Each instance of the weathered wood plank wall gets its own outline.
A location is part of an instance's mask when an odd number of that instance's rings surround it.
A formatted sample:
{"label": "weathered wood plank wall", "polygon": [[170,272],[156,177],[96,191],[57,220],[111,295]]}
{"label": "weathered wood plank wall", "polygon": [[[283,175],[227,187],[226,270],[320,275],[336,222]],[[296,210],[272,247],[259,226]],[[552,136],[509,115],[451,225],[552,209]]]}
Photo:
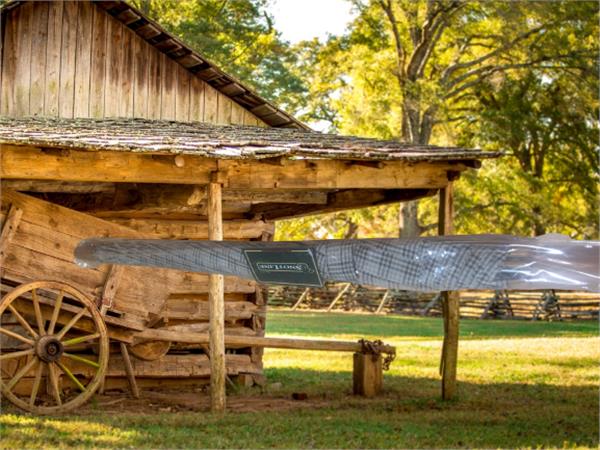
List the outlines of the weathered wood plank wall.
{"label": "weathered wood plank wall", "polygon": [[105,11],[90,2],[30,2],[6,12],[1,70],[0,114],[12,116],[90,117],[94,118],[127,117],[266,126],[262,121],[154,47]]}

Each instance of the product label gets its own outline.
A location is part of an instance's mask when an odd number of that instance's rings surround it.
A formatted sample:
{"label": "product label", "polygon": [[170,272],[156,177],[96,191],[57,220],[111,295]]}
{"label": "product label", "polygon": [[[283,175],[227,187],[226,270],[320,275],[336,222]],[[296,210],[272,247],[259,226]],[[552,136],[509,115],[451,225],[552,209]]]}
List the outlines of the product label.
{"label": "product label", "polygon": [[263,283],[292,285],[315,286],[322,287],[322,283],[315,259],[311,249],[288,249],[284,250],[244,250],[245,256],[251,268],[256,280]]}

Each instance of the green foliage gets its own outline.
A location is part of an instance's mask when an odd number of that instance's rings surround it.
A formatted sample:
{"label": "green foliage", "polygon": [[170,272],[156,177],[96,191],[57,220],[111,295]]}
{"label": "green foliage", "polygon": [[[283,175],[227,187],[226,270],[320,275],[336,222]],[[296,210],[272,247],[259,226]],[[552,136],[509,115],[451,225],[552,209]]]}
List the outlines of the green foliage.
{"label": "green foliage", "polygon": [[260,94],[293,112],[301,106],[305,89],[304,83],[294,72],[297,61],[297,54],[291,51],[287,42],[282,40],[279,34],[273,27],[273,21],[267,10],[268,0],[237,0],[233,1],[213,0],[132,0],[140,9],[226,71],[259,91]]}
{"label": "green foliage", "polygon": [[[460,233],[498,232],[530,235],[557,232],[588,239],[598,236],[598,26],[598,4],[594,2],[478,2],[378,0],[352,0],[359,13],[346,36],[333,37],[323,44],[312,43],[304,49],[311,55],[311,63],[304,68],[311,92],[318,99],[327,99],[306,112],[307,119],[331,120],[332,128],[342,133],[447,145],[464,145],[508,152],[500,161],[487,161],[478,174],[468,173],[457,183],[456,230]],[[421,201],[417,227],[427,234],[432,231],[437,220],[437,207],[433,201]],[[340,218],[325,216],[312,226],[325,236],[339,235]],[[354,211],[356,223],[362,224],[381,216],[381,209]],[[295,228],[294,236],[300,236],[298,225],[281,225],[281,237],[290,237],[285,230]],[[383,215],[397,227],[397,208],[391,206],[391,213]],[[383,226],[374,236],[389,236],[390,232]],[[437,34],[431,35],[427,31],[439,20]]]}
{"label": "green foliage", "polygon": [[539,235],[548,232],[561,232],[577,238],[589,239],[598,237],[598,204],[599,158],[597,142],[598,130],[597,72],[578,68],[575,73],[565,74],[534,70],[514,76],[508,76],[495,85],[490,84],[481,88],[476,109],[471,113],[467,123],[458,131],[465,144],[509,151],[509,156],[501,160],[487,163],[477,176],[469,174],[460,185],[459,217],[464,214],[470,220],[461,220],[461,228],[471,233],[479,229],[477,224],[492,222],[502,232]]}

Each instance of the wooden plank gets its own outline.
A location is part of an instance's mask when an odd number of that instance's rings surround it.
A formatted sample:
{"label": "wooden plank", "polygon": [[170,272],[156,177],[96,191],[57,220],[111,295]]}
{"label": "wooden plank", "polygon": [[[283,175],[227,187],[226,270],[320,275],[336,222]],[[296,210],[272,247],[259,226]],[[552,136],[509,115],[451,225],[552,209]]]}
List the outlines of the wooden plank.
{"label": "wooden plank", "polygon": [[23,210],[17,206],[12,206],[11,204],[6,220],[3,220],[2,229],[0,236],[0,267],[4,265],[4,260],[7,254],[9,244],[11,243],[15,235],[23,214]]}
{"label": "wooden plank", "polygon": [[[209,320],[209,306],[208,301],[200,301],[201,295],[195,295],[190,298],[186,298],[170,297],[167,301],[163,311],[161,312],[161,316],[170,319],[205,321]],[[230,322],[242,319],[251,319],[258,310],[257,304],[247,301],[232,301],[227,295],[224,299],[225,302],[224,307],[225,320]],[[244,294],[233,294],[236,298]]]}
{"label": "wooden plank", "polygon": [[[133,371],[138,379],[144,377],[161,378],[176,377],[180,378],[201,377],[205,377],[210,375],[210,359],[205,355],[168,355],[156,361],[145,361],[134,359],[131,360]],[[257,373],[255,366],[251,363],[250,358],[246,355],[238,355],[232,354],[226,356],[225,360],[228,375],[235,375],[239,373]],[[126,373],[122,357],[115,355],[111,355],[109,366],[107,373],[107,377],[125,376]],[[71,369],[76,373],[86,374],[89,370],[83,365],[79,364]]]}
{"label": "wooden plank", "polygon": [[218,123],[217,119],[218,103],[217,97],[219,95],[217,91],[209,85],[205,83],[205,89],[204,112],[204,122],[211,123]]}
{"label": "wooden plank", "polygon": [[231,120],[229,121],[233,124],[237,124],[242,125],[244,124],[244,108],[243,108],[238,104],[234,102],[232,102]]}
{"label": "wooden plank", "polygon": [[353,394],[360,395],[369,398],[374,397],[383,391],[383,372],[381,355],[376,355],[361,353],[354,353],[353,358]]}
{"label": "wooden plank", "polygon": [[190,120],[190,89],[191,79],[190,81],[191,74],[182,66],[176,63],[176,73],[177,77],[176,88],[175,111],[175,119],[178,121],[183,121],[185,122]]}
{"label": "wooden plank", "polygon": [[243,120],[243,124],[245,125],[252,126],[258,126],[259,121],[260,120],[249,111],[248,110],[244,110]]}
{"label": "wooden plank", "polygon": [[110,310],[113,305],[114,299],[122,277],[126,267],[119,265],[111,265],[108,271],[101,295],[101,314],[105,315],[108,310]]}
{"label": "wooden plank", "polygon": [[[185,220],[138,219],[115,219],[110,221],[130,228],[147,235],[162,239],[208,239],[208,222]],[[223,231],[224,239],[248,239],[260,237],[264,231],[274,232],[274,224],[262,221],[234,220],[229,220],[223,222]]]}
{"label": "wooden plank", "polygon": [[148,60],[149,46],[138,36],[134,34],[133,41],[134,51],[135,79],[133,84],[134,94],[134,100],[133,117],[146,118],[148,117],[149,90],[149,67]]}
{"label": "wooden plank", "polygon": [[[455,397],[456,393],[456,382],[458,349],[459,333],[460,299],[458,293],[445,291],[441,294],[443,318],[444,322],[444,338],[440,366],[440,372],[442,376],[442,399],[449,400]],[[453,186],[450,182],[448,186],[440,190],[439,199],[439,210],[438,231],[440,235],[448,235],[453,233]]]}
{"label": "wooden plank", "polygon": [[148,74],[148,118],[153,119],[161,119],[161,104],[162,74],[162,68],[160,63],[162,60],[161,54],[155,49],[148,44],[144,43],[148,48],[147,54]]}
{"label": "wooden plank", "polygon": [[18,26],[20,15],[20,8],[14,8],[3,13],[6,15],[4,22],[2,49],[2,66],[0,70],[2,72],[0,106],[0,113],[3,115],[13,115],[16,101],[16,91],[14,87],[16,72],[18,53]]}
{"label": "wooden plank", "polygon": [[106,82],[107,58],[107,47],[108,35],[107,30],[108,16],[101,8],[93,7],[93,27],[92,50],[90,73],[90,86],[89,113],[90,117],[97,118],[104,118],[104,109]]}
{"label": "wooden plank", "polygon": [[[224,304],[224,279],[222,274],[209,274],[209,301],[210,339],[209,344],[211,368],[211,410],[216,413],[221,413],[225,411],[226,401],[225,384],[226,378],[224,328],[225,315]],[[210,182],[208,190],[209,239],[219,241],[223,239],[222,200],[222,185],[217,182]]]}
{"label": "wooden plank", "polygon": [[59,117],[70,118],[74,117],[74,106],[75,86],[74,81],[75,77],[76,63],[77,32],[78,10],[78,2],[65,2],[63,8],[62,44],[61,53],[60,79],[59,100]]}
{"label": "wooden plank", "polygon": [[106,55],[105,89],[104,106],[104,117],[118,117],[120,110],[119,106],[120,102],[118,95],[120,91],[122,81],[121,78],[122,74],[121,70],[123,47],[123,25],[115,19],[111,17],[107,17],[107,32]]}
{"label": "wooden plank", "polygon": [[53,117],[58,116],[59,110],[60,68],[61,66],[62,44],[62,36],[63,14],[64,2],[48,2],[48,24],[47,45],[44,102],[44,115]]}
{"label": "wooden plank", "polygon": [[[65,150],[53,151],[37,147],[0,144],[0,175],[6,179],[29,179],[98,182],[125,182],[191,184],[208,184],[211,172],[217,169],[217,160],[186,155],[186,164],[181,167],[175,164],[175,158],[171,155],[152,155],[127,152]],[[312,162],[285,159],[280,167],[258,161],[244,161],[218,160],[218,166],[224,173],[226,189],[368,189],[389,189],[437,188],[445,186],[448,182],[446,172],[463,166],[446,163],[409,163],[401,161],[386,162],[380,167],[368,167],[337,160],[323,160]]]}
{"label": "wooden plank", "polygon": [[178,65],[167,57],[164,53],[160,55],[161,77],[161,119],[168,120],[175,120],[176,114],[176,100],[177,88],[176,84],[177,80],[177,69]]}
{"label": "wooden plank", "polygon": [[122,44],[121,77],[119,89],[117,93],[119,97],[119,117],[132,117],[134,108],[134,91],[133,87],[134,73],[134,53],[133,40],[136,34],[128,28],[123,27]]}
{"label": "wooden plank", "polygon": [[231,124],[232,112],[232,106],[233,102],[228,98],[222,94],[218,93],[217,98],[217,124],[227,125]]}
{"label": "wooden plank", "polygon": [[32,39],[31,44],[31,69],[30,96],[29,115],[44,115],[44,91],[46,83],[46,61],[47,55],[48,33],[49,4],[45,2],[33,2],[33,9]]}
{"label": "wooden plank", "polygon": [[190,93],[190,121],[197,121],[202,122],[204,119],[204,97],[205,83],[196,76],[191,76]]}
{"label": "wooden plank", "polygon": [[74,88],[75,92],[74,103],[74,117],[90,117],[90,74],[92,50],[93,16],[95,6],[90,2],[77,2],[79,7],[77,25],[77,38],[75,62],[75,71]]}
{"label": "wooden plank", "polygon": [[14,115],[19,116],[27,116],[30,112],[30,91],[31,69],[31,48],[32,36],[33,12],[33,3],[28,2],[18,7],[21,9],[17,26],[17,37],[16,41],[17,47],[17,61],[15,76],[12,87],[15,91]]}

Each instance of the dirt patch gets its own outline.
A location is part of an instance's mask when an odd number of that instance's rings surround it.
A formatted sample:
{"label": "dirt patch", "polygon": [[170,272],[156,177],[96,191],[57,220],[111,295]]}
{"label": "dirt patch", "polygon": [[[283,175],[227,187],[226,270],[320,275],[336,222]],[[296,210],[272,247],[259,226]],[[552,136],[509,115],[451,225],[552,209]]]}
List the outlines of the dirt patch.
{"label": "dirt patch", "polygon": [[[210,398],[207,391],[198,389],[185,391],[161,389],[162,390],[142,390],[139,399],[132,398],[129,393],[114,391],[107,392],[103,395],[97,394],[84,405],[68,414],[85,416],[90,415],[119,413],[152,414],[160,414],[182,412],[210,412]],[[309,397],[303,400],[295,400],[290,396],[267,394],[258,392],[229,394],[227,398],[227,411],[236,413],[274,411],[288,411],[309,408],[321,408],[332,404],[324,398],[313,398]],[[23,411],[3,400],[2,405],[2,413],[18,413]]]}

